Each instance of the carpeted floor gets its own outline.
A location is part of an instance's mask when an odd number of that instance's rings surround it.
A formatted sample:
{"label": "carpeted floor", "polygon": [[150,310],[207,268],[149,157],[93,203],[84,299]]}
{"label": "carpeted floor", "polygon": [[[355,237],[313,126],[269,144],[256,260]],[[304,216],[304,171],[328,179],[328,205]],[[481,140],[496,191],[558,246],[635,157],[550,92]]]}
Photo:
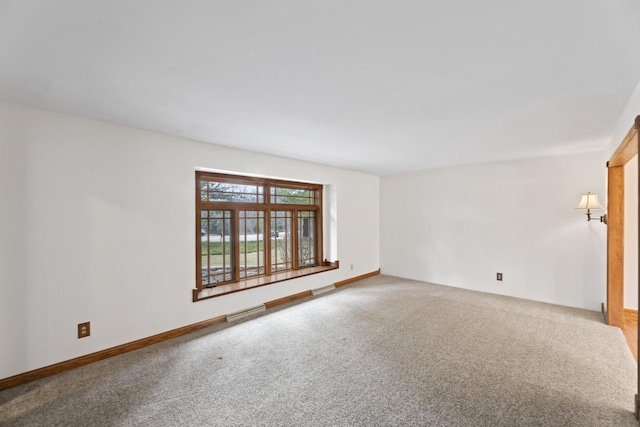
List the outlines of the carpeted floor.
{"label": "carpeted floor", "polygon": [[285,305],[244,321],[221,325],[0,393],[0,424],[4,426],[490,426],[638,426],[632,414],[636,366],[620,329],[604,325],[600,313],[457,289],[379,275],[302,302]]}

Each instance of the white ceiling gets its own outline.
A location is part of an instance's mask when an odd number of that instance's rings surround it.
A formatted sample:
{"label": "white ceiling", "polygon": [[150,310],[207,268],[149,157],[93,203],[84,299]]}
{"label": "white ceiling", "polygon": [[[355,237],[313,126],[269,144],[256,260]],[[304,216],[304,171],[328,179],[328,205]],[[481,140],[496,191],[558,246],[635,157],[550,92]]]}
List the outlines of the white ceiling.
{"label": "white ceiling", "polygon": [[55,110],[179,136],[377,174],[386,174],[463,164],[561,154],[603,149],[640,76],[640,0],[459,0],[455,1],[305,0],[215,0],[41,0],[0,0],[0,100]]}

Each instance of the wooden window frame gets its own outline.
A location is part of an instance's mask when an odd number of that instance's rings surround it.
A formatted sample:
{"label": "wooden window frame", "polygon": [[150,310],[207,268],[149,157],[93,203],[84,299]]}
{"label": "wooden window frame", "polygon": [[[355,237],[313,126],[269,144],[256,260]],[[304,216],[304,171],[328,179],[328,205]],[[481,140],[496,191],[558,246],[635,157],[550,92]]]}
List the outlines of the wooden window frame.
{"label": "wooden window frame", "polygon": [[[195,221],[196,287],[193,291],[193,302],[214,297],[326,271],[338,268],[338,261],[332,263],[323,259],[323,223],[322,219],[323,209],[323,185],[317,184],[210,172],[195,171],[195,192],[196,198]],[[209,287],[204,286],[202,282],[202,266],[201,213],[208,210],[231,211],[231,280]],[[264,274],[244,278],[240,277],[239,211],[264,211]],[[271,252],[271,211],[290,211],[292,219],[291,239],[292,269],[272,271]],[[263,202],[210,201],[201,199],[201,181],[263,186]],[[313,211],[315,218],[315,258],[315,266],[298,266],[298,215],[299,211]],[[271,203],[271,187],[280,187],[314,191],[313,204]]]}

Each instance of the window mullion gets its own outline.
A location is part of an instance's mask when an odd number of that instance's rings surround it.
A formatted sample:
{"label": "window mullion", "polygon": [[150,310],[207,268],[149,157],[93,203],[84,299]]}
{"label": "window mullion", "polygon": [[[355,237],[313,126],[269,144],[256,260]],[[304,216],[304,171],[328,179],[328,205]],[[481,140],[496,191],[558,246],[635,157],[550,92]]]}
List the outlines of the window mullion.
{"label": "window mullion", "polygon": [[298,248],[298,229],[299,227],[298,210],[293,208],[292,213],[292,225],[291,229],[292,233],[292,266],[293,270],[297,270],[299,268],[298,257],[299,253]]}
{"label": "window mullion", "polygon": [[315,263],[316,266],[322,265],[324,260],[323,255],[323,237],[322,233],[323,227],[322,220],[323,216],[323,212],[321,212],[322,206],[322,191],[315,191],[316,208],[317,208],[315,216],[315,231],[316,249],[315,254],[316,258]]}
{"label": "window mullion", "polygon": [[265,274],[270,276],[271,272],[271,250],[272,252],[271,243],[271,211],[268,207],[266,210],[265,208],[264,223],[264,247],[265,252],[264,256],[265,268]]}
{"label": "window mullion", "polygon": [[272,251],[271,244],[271,200],[270,195],[271,187],[269,183],[265,182],[263,185],[263,207],[265,210],[265,228],[264,232],[265,238],[265,274],[268,275],[272,274],[271,265],[271,255]]}
{"label": "window mullion", "polygon": [[232,209],[232,219],[231,240],[230,238],[231,243],[232,259],[231,259],[234,278],[236,282],[240,280],[240,258],[239,219],[239,209]]}
{"label": "window mullion", "polygon": [[269,183],[265,183],[263,187],[264,198],[263,200],[265,204],[270,205],[271,205],[271,186]]}

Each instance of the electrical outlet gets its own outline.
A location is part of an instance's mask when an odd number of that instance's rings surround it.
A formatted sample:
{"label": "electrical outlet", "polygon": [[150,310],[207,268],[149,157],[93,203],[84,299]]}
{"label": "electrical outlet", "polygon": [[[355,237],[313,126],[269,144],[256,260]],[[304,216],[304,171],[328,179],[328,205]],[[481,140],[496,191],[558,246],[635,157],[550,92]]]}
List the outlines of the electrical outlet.
{"label": "electrical outlet", "polygon": [[78,338],[82,338],[90,336],[90,322],[86,322],[84,323],[78,324]]}
{"label": "electrical outlet", "polygon": [[497,273],[497,281],[502,281],[503,279],[503,274],[501,273]]}
{"label": "electrical outlet", "polygon": [[350,266],[350,270],[353,270],[353,266],[354,267],[352,263]]}

